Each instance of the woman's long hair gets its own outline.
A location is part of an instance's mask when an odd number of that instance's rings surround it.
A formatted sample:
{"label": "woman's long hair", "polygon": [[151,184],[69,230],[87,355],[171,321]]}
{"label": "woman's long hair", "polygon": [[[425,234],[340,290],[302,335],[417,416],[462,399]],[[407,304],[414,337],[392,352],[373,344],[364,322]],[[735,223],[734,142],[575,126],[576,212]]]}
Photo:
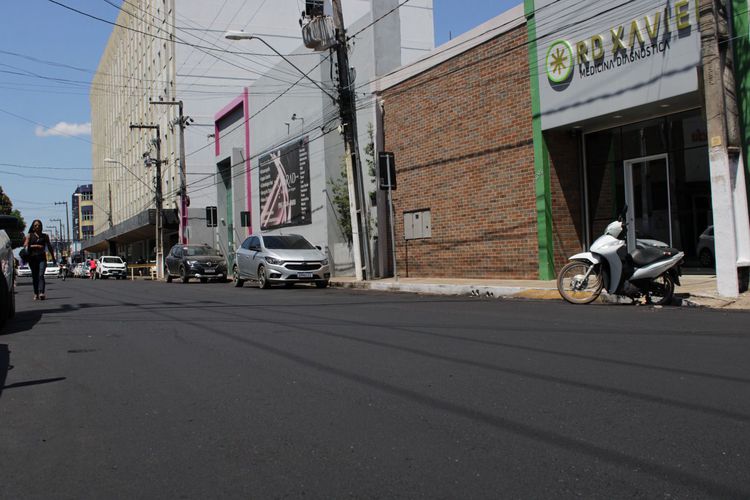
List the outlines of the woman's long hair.
{"label": "woman's long hair", "polygon": [[34,219],[29,227],[29,233],[30,235],[33,231],[33,228],[36,223],[39,223],[40,229],[40,234],[42,233],[43,229],[43,225],[41,221],[42,220],[36,219],[35,220]]}

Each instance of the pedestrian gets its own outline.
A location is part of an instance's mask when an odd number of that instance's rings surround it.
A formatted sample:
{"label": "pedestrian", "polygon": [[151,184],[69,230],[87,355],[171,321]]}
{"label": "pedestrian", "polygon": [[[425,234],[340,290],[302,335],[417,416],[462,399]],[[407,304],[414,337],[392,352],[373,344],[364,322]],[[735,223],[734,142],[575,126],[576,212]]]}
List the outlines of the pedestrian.
{"label": "pedestrian", "polygon": [[25,238],[23,245],[26,249],[28,254],[27,261],[31,271],[34,295],[34,300],[45,300],[46,294],[45,272],[47,263],[47,251],[49,251],[52,261],[55,262],[55,254],[48,235],[43,232],[43,226],[41,221],[37,219],[32,222],[28,235]]}
{"label": "pedestrian", "polygon": [[97,265],[96,261],[93,257],[89,262],[89,267],[90,273],[89,278],[93,280],[94,279],[95,279]]}

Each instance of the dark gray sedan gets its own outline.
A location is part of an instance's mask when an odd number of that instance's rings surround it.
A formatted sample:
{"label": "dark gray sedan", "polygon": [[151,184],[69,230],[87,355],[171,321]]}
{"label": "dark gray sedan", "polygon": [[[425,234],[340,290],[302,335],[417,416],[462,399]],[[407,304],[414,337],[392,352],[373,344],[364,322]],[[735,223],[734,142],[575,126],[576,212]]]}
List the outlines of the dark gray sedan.
{"label": "dark gray sedan", "polygon": [[227,276],[227,266],[226,259],[215,249],[205,244],[193,245],[178,244],[172,247],[165,259],[165,271],[166,281],[170,282],[175,278],[179,278],[183,283],[187,283],[192,278],[198,278],[203,284],[210,280],[225,280]]}
{"label": "dark gray sedan", "polygon": [[246,280],[256,281],[261,288],[267,288],[274,284],[284,284],[290,287],[296,283],[313,283],[320,288],[325,288],[328,284],[330,277],[329,262],[321,250],[310,243],[303,237],[299,235],[250,235],[236,251],[236,257],[232,272],[234,285],[240,288]]}

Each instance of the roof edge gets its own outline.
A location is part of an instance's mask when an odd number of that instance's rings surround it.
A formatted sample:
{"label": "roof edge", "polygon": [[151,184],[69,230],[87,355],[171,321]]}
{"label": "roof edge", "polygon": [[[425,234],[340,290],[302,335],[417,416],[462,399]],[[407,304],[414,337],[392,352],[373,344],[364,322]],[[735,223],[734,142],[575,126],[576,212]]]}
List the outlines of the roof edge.
{"label": "roof edge", "polygon": [[487,41],[526,23],[523,2],[471,30],[436,48],[426,56],[412,63],[400,67],[374,81],[370,86],[370,92],[379,93],[437,66],[448,60],[472,49]]}

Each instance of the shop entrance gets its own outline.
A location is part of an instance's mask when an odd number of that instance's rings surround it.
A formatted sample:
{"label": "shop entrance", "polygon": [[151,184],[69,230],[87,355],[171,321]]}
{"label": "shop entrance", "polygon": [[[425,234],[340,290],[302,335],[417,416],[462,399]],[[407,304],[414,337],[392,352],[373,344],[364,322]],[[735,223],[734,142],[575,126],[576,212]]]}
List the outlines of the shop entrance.
{"label": "shop entrance", "polygon": [[[584,135],[587,245],[602,234],[607,225],[618,216],[625,204],[629,207],[628,219],[631,237],[648,238],[662,241],[685,252],[685,267],[702,267],[698,256],[705,246],[713,253],[713,240],[707,241],[701,236],[712,225],[711,194],[706,123],[699,108],[617,127],[589,133]],[[634,246],[634,239],[627,244]]]}
{"label": "shop entrance", "polygon": [[667,154],[661,154],[627,160],[624,161],[624,180],[625,200],[628,207],[626,216],[629,230],[627,234],[629,251],[635,250],[636,237],[653,239],[661,241],[673,246],[672,230],[671,195],[669,160]]}

